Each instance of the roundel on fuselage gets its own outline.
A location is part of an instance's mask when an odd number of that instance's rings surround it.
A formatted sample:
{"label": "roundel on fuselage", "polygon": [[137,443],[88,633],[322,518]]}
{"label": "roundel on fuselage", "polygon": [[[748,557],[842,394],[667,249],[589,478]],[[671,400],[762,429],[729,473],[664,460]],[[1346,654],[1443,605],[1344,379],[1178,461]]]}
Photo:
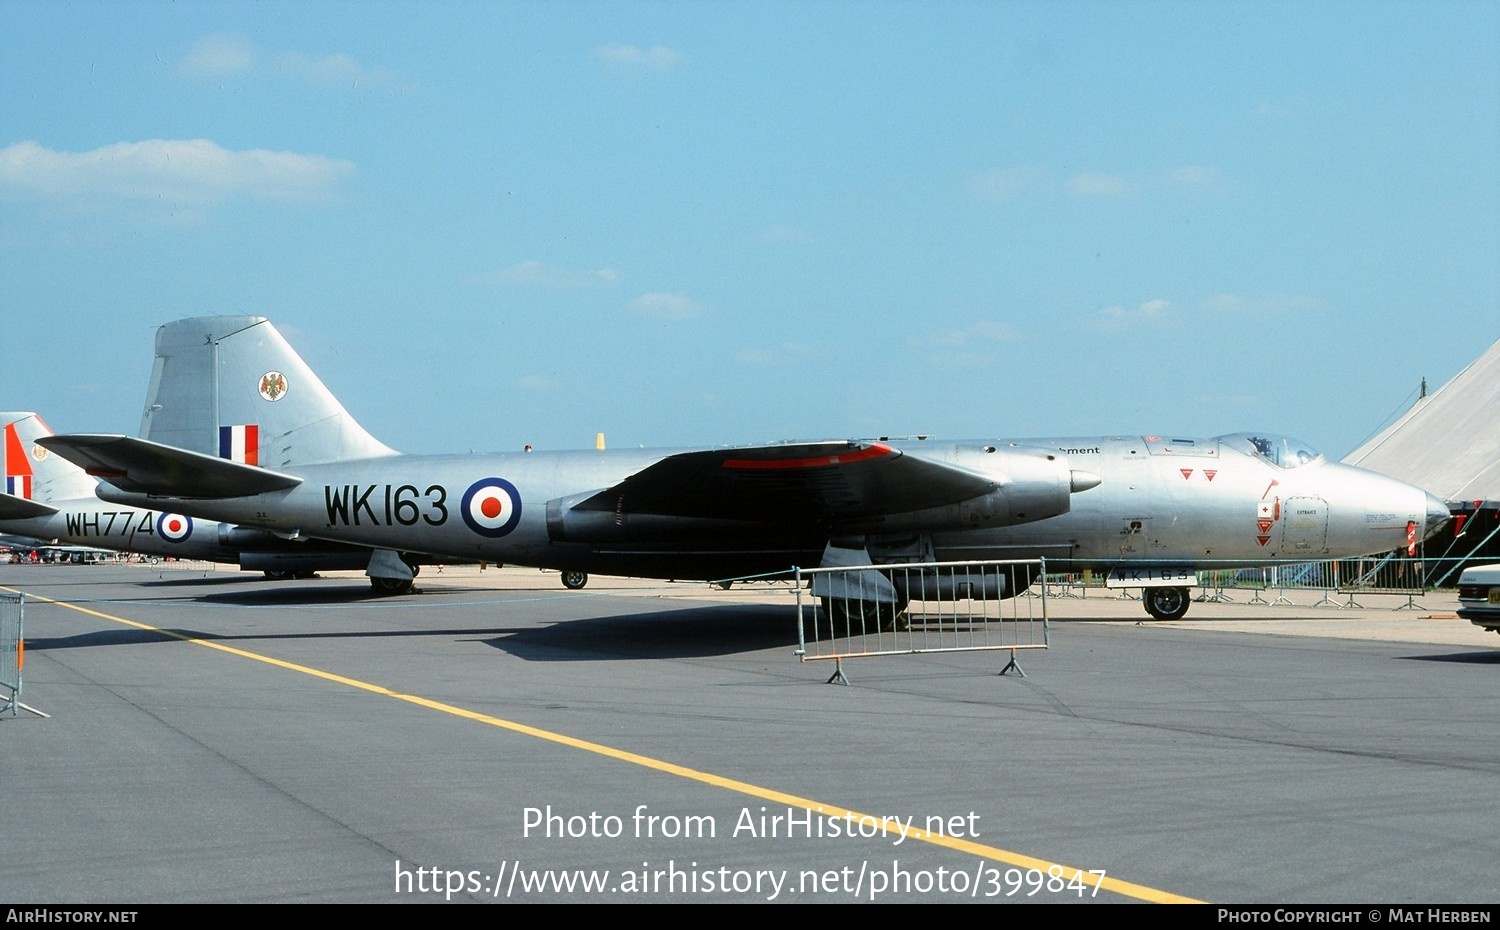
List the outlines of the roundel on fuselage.
{"label": "roundel on fuselage", "polygon": [[162,539],[174,543],[186,541],[191,535],[193,530],[193,522],[191,517],[185,515],[169,513],[162,513],[157,516],[156,527],[158,536]]}
{"label": "roundel on fuselage", "polygon": [[520,521],[522,507],[520,494],[515,486],[507,480],[497,477],[488,477],[480,480],[471,485],[463,495],[461,506],[461,515],[466,524],[476,533],[492,538],[504,536],[514,530]]}

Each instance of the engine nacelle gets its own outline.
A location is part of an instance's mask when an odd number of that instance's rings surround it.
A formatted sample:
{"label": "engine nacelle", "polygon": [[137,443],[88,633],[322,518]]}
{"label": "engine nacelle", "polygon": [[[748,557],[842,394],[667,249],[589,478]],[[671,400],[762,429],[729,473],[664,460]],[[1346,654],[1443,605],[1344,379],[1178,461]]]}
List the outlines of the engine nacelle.
{"label": "engine nacelle", "polygon": [[883,514],[842,522],[835,528],[839,533],[852,535],[900,532],[942,532],[1025,524],[1065,514],[1071,509],[1071,494],[1098,485],[1099,479],[1095,476],[1071,470],[1065,459],[1048,450],[1016,447],[1005,449],[985,448],[983,457],[971,464],[983,465],[983,473],[993,475],[999,486],[989,493],[953,504],[902,513]]}

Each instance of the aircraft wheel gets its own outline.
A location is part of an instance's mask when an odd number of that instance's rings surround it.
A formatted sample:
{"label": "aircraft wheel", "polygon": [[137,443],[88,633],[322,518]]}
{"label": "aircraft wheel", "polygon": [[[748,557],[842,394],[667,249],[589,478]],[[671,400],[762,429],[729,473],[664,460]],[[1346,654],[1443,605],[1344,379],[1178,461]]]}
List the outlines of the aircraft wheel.
{"label": "aircraft wheel", "polygon": [[588,573],[581,571],[565,571],[561,573],[561,580],[564,587],[570,590],[578,590],[584,588],[588,581]]}
{"label": "aircraft wheel", "polygon": [[1183,617],[1187,611],[1190,603],[1189,589],[1185,587],[1154,587],[1145,589],[1143,600],[1148,613],[1156,619],[1166,621],[1174,621]]}
{"label": "aircraft wheel", "polygon": [[276,581],[286,580],[292,578],[293,574],[287,571],[267,570],[262,573],[266,579]]}
{"label": "aircraft wheel", "polygon": [[378,595],[385,596],[395,596],[409,593],[413,587],[413,581],[406,579],[371,577],[371,590]]}
{"label": "aircraft wheel", "polygon": [[848,636],[863,635],[880,631],[889,632],[907,629],[905,614],[906,602],[888,603],[853,600],[842,598],[822,598],[823,613],[830,625],[827,631],[836,636]]}
{"label": "aircraft wheel", "polygon": [[817,633],[820,638],[830,638],[849,635],[851,618],[848,602],[841,598],[826,598],[821,598],[821,607],[817,621]]}

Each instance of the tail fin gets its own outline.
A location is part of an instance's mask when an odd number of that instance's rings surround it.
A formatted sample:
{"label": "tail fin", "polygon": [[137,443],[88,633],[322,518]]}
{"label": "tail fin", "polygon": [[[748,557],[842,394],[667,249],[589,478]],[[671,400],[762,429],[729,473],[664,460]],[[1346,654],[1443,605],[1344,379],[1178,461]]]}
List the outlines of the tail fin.
{"label": "tail fin", "polygon": [[0,420],[4,425],[4,442],[0,454],[4,482],[0,490],[13,496],[43,503],[94,496],[96,482],[80,468],[36,444],[37,439],[53,435],[52,430],[33,412],[0,412]]}
{"label": "tail fin", "polygon": [[266,318],[254,316],[217,316],[180,320],[158,328],[155,359],[140,437],[175,447],[274,469],[297,465],[395,454],[361,427]]}

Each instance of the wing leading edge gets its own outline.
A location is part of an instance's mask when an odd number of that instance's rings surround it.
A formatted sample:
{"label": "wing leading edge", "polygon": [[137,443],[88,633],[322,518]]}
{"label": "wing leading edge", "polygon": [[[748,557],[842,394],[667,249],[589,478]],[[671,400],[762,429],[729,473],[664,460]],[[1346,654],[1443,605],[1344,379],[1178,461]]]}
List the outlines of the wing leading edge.
{"label": "wing leading edge", "polygon": [[124,435],[84,434],[41,438],[37,442],[83,468],[89,475],[108,481],[122,491],[168,497],[203,499],[231,498],[289,489],[303,483],[301,478]]}
{"label": "wing leading edge", "polygon": [[716,449],[679,453],[663,459],[575,505],[576,510],[637,513],[713,519],[788,522],[833,522],[940,507],[987,495],[1001,486],[994,478],[942,463],[915,457],[882,443],[841,441]]}

